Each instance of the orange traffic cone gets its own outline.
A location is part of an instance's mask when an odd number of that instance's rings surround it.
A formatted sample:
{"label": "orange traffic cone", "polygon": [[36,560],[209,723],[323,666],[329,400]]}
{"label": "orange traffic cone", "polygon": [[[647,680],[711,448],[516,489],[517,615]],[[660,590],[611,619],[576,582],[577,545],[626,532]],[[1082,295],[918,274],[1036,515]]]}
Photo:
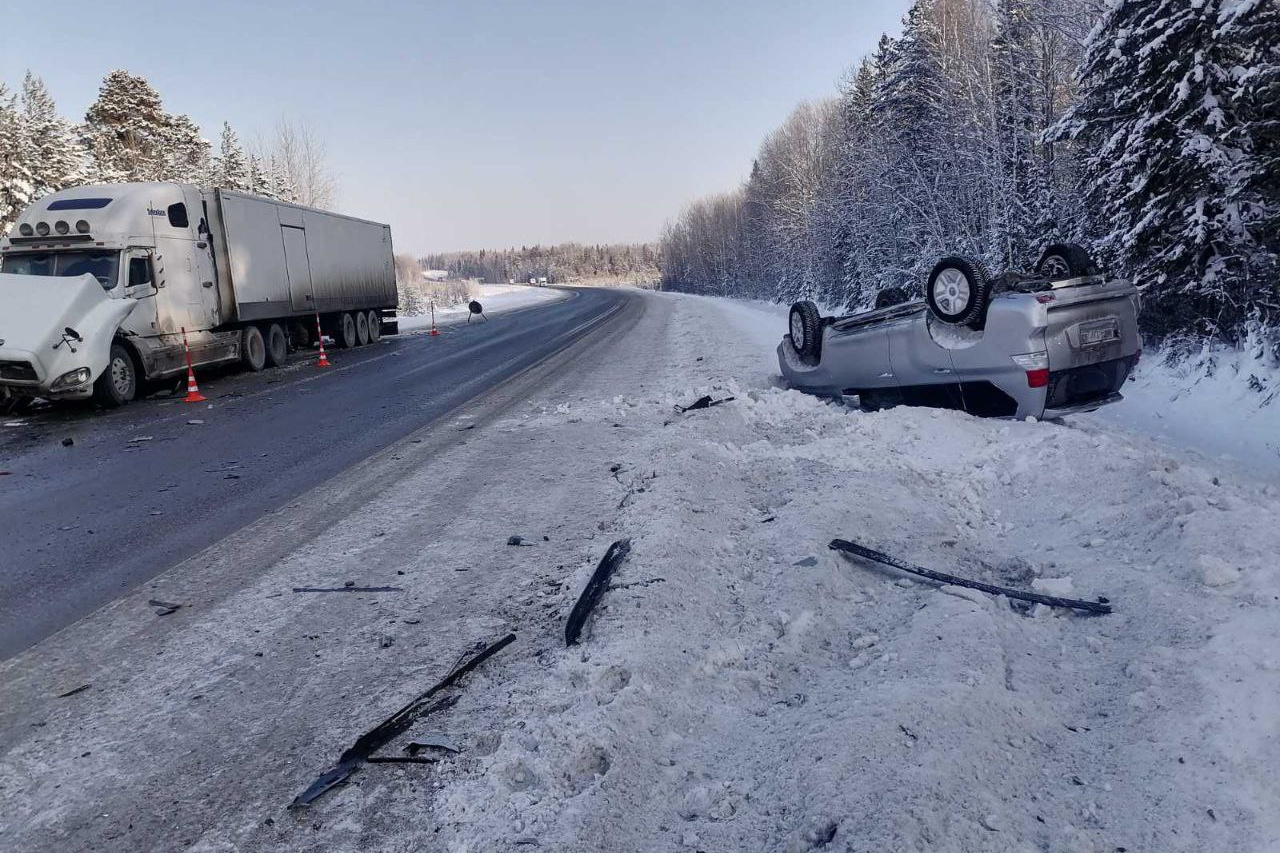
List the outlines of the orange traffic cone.
{"label": "orange traffic cone", "polygon": [[431,310],[431,323],[430,336],[438,336],[439,332],[436,326],[434,312],[434,300],[431,300],[430,306]]}
{"label": "orange traffic cone", "polygon": [[206,398],[200,393],[193,371],[185,327],[182,327],[182,333],[184,348],[184,352],[187,368],[187,384],[188,390],[184,402],[189,403],[194,403],[205,402]]}
{"label": "orange traffic cone", "polygon": [[323,368],[331,366],[326,354],[323,341],[323,333],[321,329],[320,317],[317,311],[316,316],[317,333],[319,344],[319,358],[316,366]]}
{"label": "orange traffic cone", "polygon": [[190,403],[206,402],[206,398],[200,394],[193,371],[189,365],[187,378],[188,392],[183,402]]}

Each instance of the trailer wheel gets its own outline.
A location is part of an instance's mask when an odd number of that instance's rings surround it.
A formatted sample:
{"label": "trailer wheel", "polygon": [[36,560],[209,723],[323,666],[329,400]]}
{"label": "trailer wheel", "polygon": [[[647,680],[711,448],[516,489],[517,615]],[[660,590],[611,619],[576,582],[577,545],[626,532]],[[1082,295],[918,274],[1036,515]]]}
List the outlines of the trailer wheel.
{"label": "trailer wheel", "polygon": [[264,369],[267,359],[266,348],[262,333],[256,326],[249,326],[244,329],[243,336],[241,358],[243,365],[253,372],[258,372]]}
{"label": "trailer wheel", "polygon": [[1086,249],[1079,245],[1069,243],[1051,245],[1045,249],[1036,267],[1036,274],[1054,281],[1099,274],[1100,270]]}
{"label": "trailer wheel", "polygon": [[123,345],[116,343],[110,347],[108,366],[93,384],[93,400],[105,408],[116,408],[134,400],[138,386],[137,368],[128,350]]}
{"label": "trailer wheel", "polygon": [[349,349],[357,346],[357,336],[356,323],[351,314],[343,312],[338,319],[338,328],[336,338],[336,343],[342,348]]}
{"label": "trailer wheel", "polygon": [[379,314],[375,309],[368,312],[368,320],[369,338],[370,342],[376,342],[380,340],[381,334],[381,318]]}
{"label": "trailer wheel", "polygon": [[367,313],[361,312],[357,312],[355,317],[358,346],[364,346],[368,344],[370,339]]}
{"label": "trailer wheel", "polygon": [[307,349],[316,343],[314,326],[310,323],[305,321],[290,324],[291,341],[294,349]]}
{"label": "trailer wheel", "polygon": [[284,365],[287,359],[288,349],[288,340],[284,330],[278,323],[272,323],[267,326],[266,335],[266,365],[272,367],[279,367]]}
{"label": "trailer wheel", "polygon": [[926,289],[927,302],[934,316],[949,324],[967,326],[974,329],[982,329],[991,293],[991,285],[983,267],[979,261],[962,257],[947,257],[937,263],[930,274]]}
{"label": "trailer wheel", "polygon": [[804,360],[814,362],[818,360],[821,342],[821,318],[817,306],[811,301],[794,302],[789,313],[789,329],[791,344],[795,352]]}

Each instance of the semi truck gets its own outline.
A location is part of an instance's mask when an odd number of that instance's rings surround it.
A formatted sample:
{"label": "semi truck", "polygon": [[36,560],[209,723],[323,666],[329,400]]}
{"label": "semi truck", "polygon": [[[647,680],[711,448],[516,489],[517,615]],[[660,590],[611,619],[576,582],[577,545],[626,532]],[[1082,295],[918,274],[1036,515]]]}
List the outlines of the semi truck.
{"label": "semi truck", "polygon": [[240,192],[164,182],[87,185],[55,192],[28,207],[0,243],[0,399],[93,399],[107,408],[119,406],[142,394],[170,386],[187,371],[187,352],[194,367],[239,362],[253,372],[283,364],[291,350],[314,345],[322,332],[340,347],[359,347],[395,332],[396,291],[390,226]]}

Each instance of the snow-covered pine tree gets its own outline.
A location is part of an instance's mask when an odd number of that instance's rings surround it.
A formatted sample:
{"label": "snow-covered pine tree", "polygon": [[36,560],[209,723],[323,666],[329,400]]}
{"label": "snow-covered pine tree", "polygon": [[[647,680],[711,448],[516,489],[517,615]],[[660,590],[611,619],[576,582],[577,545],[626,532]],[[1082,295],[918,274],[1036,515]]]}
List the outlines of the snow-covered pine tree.
{"label": "snow-covered pine tree", "polygon": [[28,72],[23,81],[21,122],[30,158],[31,198],[37,199],[57,190],[80,183],[83,179],[85,155],[69,123],[58,115],[54,101],[41,79]]}
{"label": "snow-covered pine tree", "polygon": [[165,114],[159,94],[145,79],[122,70],[116,70],[107,74],[100,88],[98,98],[87,110],[81,136],[90,154],[92,179],[103,182],[162,180],[168,167],[166,147],[170,117]]}
{"label": "snow-covered pine tree", "polygon": [[213,171],[213,182],[215,187],[236,190],[251,190],[251,178],[249,161],[241,147],[237,136],[228,123],[224,121],[218,155],[214,158]]}
{"label": "snow-covered pine tree", "polygon": [[1263,4],[1257,0],[1119,0],[1109,7],[1090,35],[1080,72],[1081,98],[1052,130],[1051,137],[1077,139],[1083,151],[1080,191],[1096,213],[1100,247],[1107,261],[1146,288],[1147,327],[1157,333],[1193,332],[1229,337],[1237,333],[1256,305],[1258,283],[1249,277],[1246,260],[1257,245],[1251,233],[1264,202],[1249,187],[1256,170],[1235,77],[1250,48],[1241,41],[1247,24]]}
{"label": "snow-covered pine tree", "polygon": [[1244,178],[1244,189],[1248,196],[1258,200],[1262,206],[1254,212],[1252,233],[1257,243],[1249,258],[1250,275],[1259,284],[1255,306],[1258,321],[1270,327],[1276,358],[1280,356],[1280,302],[1280,5],[1263,2],[1250,11],[1247,3],[1236,3],[1223,9],[1227,16],[1221,24],[1236,30],[1245,55],[1235,72],[1239,78],[1244,124],[1253,155],[1252,173]]}
{"label": "snow-covered pine tree", "polygon": [[896,238],[890,220],[896,216],[896,190],[887,183],[890,146],[880,130],[876,102],[877,94],[883,92],[884,77],[896,54],[896,43],[889,36],[882,36],[875,51],[861,63],[841,94],[842,137],[837,170],[840,183],[839,200],[843,240],[839,262],[844,291],[842,304],[851,307],[872,303],[880,287],[879,274]]}
{"label": "snow-covered pine tree", "polygon": [[18,216],[31,200],[33,187],[31,168],[31,154],[24,129],[21,114],[17,107],[17,97],[0,81],[0,233],[7,233]]}
{"label": "snow-covered pine tree", "polygon": [[201,136],[199,127],[186,115],[167,116],[161,139],[164,163],[161,175],[162,179],[186,183],[204,184],[210,171],[210,143]]}
{"label": "snow-covered pine tree", "polygon": [[884,152],[885,168],[881,178],[881,190],[890,196],[882,206],[881,235],[869,257],[869,266],[877,275],[877,289],[889,286],[905,287],[908,291],[919,291],[928,259],[944,251],[948,224],[948,191],[955,189],[943,186],[945,140],[949,129],[948,85],[943,68],[941,31],[937,23],[935,0],[915,0],[904,19],[902,36],[890,45],[881,60],[883,71],[872,97],[871,112],[878,144]]}
{"label": "snow-covered pine tree", "polygon": [[286,165],[283,160],[273,153],[268,157],[266,169],[266,180],[272,196],[284,201],[297,203],[297,191]]}
{"label": "snow-covered pine tree", "polygon": [[995,33],[991,47],[993,101],[992,124],[989,134],[994,150],[994,173],[988,176],[991,183],[990,233],[986,242],[990,248],[989,263],[996,269],[1023,266],[1039,240],[1040,210],[1045,184],[1037,149],[1041,111],[1036,102],[1035,81],[1035,63],[1032,51],[1032,0],[999,0],[996,10]]}
{"label": "snow-covered pine tree", "polygon": [[266,172],[263,167],[262,160],[257,154],[250,151],[248,155],[248,191],[268,198],[274,198],[274,192],[270,186]]}

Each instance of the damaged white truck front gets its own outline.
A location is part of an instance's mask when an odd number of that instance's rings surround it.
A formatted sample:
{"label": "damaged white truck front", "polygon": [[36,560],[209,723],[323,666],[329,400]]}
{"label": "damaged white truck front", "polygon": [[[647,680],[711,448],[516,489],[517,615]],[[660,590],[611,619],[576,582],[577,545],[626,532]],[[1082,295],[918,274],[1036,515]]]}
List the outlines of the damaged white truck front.
{"label": "damaged white truck front", "polygon": [[254,371],[283,364],[289,350],[314,344],[319,326],[342,346],[361,346],[394,329],[395,289],[390,233],[388,226],[242,193],[171,183],[135,183],[79,187],[56,192],[30,206],[0,242],[0,402],[19,403],[36,397],[55,400],[92,398],[106,407],[121,405],[138,395],[169,386],[185,373],[188,347],[193,366],[238,362]]}

